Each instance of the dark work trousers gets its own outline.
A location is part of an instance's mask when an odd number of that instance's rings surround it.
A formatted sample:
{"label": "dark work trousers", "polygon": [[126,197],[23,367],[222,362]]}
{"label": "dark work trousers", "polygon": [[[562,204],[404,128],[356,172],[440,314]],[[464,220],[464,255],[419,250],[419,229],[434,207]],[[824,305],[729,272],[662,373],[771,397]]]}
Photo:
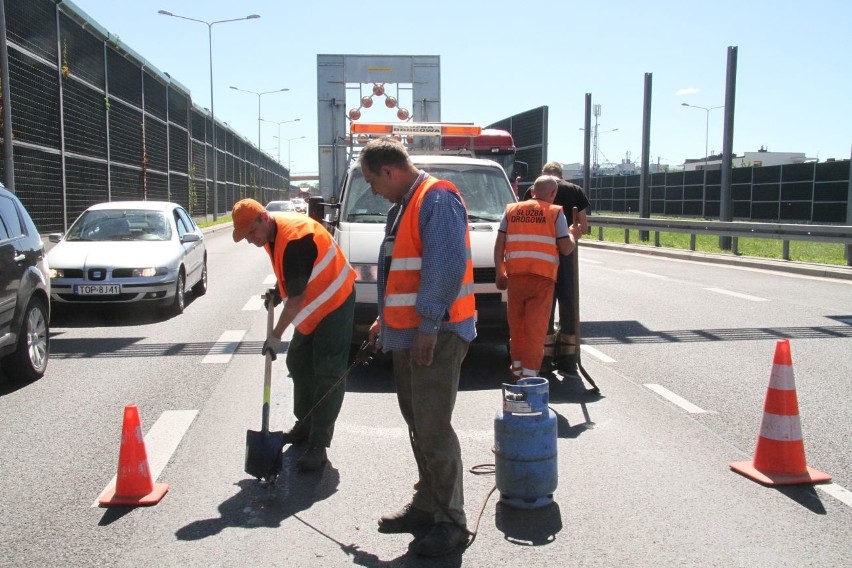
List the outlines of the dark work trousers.
{"label": "dark work trousers", "polygon": [[[345,392],[345,382],[341,382],[330,394],[323,399],[347,368],[354,317],[355,294],[354,290],[344,303],[323,319],[311,333],[306,335],[295,331],[287,352],[286,362],[294,384],[294,414],[298,421],[293,430],[308,429],[308,443],[329,447],[333,436],[335,421],[341,409]],[[306,419],[307,414],[322,399],[322,401]]]}
{"label": "dark work trousers", "polygon": [[559,311],[559,332],[566,334],[575,334],[575,328],[574,320],[575,316],[573,291],[574,273],[573,267],[574,259],[573,254],[559,256],[559,264],[557,274],[557,279],[554,291],[554,301],[551,310],[548,331],[549,336],[557,332],[554,326],[555,322],[554,318],[557,302]]}
{"label": "dark work trousers", "polygon": [[408,426],[411,445],[419,473],[412,502],[413,507],[433,513],[435,522],[453,522],[462,527],[466,527],[463,491],[463,472],[460,444],[451,422],[459,384],[461,366],[470,345],[453,332],[439,332],[431,366],[422,366],[413,362],[409,349],[393,350],[393,368],[399,406],[403,417]]}

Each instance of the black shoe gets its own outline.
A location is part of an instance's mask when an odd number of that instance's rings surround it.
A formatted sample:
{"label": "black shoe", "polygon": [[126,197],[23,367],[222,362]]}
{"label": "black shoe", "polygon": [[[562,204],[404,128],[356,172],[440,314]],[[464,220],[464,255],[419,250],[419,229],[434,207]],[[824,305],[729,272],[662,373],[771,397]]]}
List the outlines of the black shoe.
{"label": "black shoe", "polygon": [[292,428],[288,431],[284,433],[284,444],[295,444],[307,441],[309,433],[307,429],[303,427],[300,427],[297,422],[297,425]]}
{"label": "black shoe", "polygon": [[296,462],[296,467],[299,472],[309,472],[317,470],[324,466],[327,461],[327,454],[325,446],[311,444],[305,452]]}
{"label": "black shoe", "polygon": [[436,524],[430,532],[415,545],[415,553],[421,556],[430,557],[438,557],[449,553],[453,551],[461,545],[467,543],[469,535],[466,529],[459,526],[454,523],[446,522],[442,522]]}
{"label": "black shoe", "polygon": [[406,504],[400,511],[382,516],[378,523],[379,526],[378,531],[384,533],[398,533],[411,532],[417,529],[429,526],[434,523],[434,518],[433,514],[424,510],[413,507],[412,504]]}
{"label": "black shoe", "polygon": [[576,359],[573,355],[568,355],[559,357],[555,362],[556,369],[563,373],[575,375],[578,374],[578,371]]}

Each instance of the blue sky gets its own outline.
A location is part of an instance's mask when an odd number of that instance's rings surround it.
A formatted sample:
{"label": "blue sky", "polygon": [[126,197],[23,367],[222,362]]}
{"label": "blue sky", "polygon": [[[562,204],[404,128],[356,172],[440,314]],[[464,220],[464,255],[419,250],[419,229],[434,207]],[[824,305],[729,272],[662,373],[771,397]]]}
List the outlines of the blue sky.
{"label": "blue sky", "polygon": [[[297,2],[290,0],[75,0],[77,6],[150,63],[188,88],[197,105],[209,107],[208,27],[204,24],[158,15],[159,9],[206,21],[238,18],[257,12],[259,19],[213,25],[214,99],[216,117],[256,144],[258,129],[257,96],[228,89],[231,85],[257,93],[289,87],[290,91],[262,96],[261,117],[273,122],[301,119],[280,127],[282,144],[273,138],[280,130],[275,124],[261,123],[261,147],[286,165],[290,146],[293,173],[317,172],[316,56],[325,54],[440,55],[442,120],[486,124],[544,104],[550,109],[548,158],[567,163],[582,161],[585,92],[601,107],[599,157],[601,164],[640,157],[645,72],[653,75],[650,161],[673,165],[704,157],[706,111],[681,106],[683,102],[707,108],[724,104],[727,47],[738,47],[737,91],[733,151],[738,154],[765,146],[769,151],[804,152],[807,157],[849,159],[852,145],[852,2],[845,0],[647,1],[597,0],[593,2],[438,0],[422,3],[378,0]],[[722,109],[709,112],[709,151],[718,153],[722,147]],[[363,119],[393,121],[396,113],[376,104]]]}

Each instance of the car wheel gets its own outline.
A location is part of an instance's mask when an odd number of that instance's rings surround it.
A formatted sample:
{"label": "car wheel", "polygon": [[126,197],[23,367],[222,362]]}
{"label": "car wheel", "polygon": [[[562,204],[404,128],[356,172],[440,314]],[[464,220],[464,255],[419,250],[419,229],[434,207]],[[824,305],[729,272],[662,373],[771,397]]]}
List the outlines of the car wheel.
{"label": "car wheel", "polygon": [[2,367],[7,376],[28,381],[35,381],[44,375],[47,366],[49,354],[49,326],[46,306],[40,298],[33,297],[27,306],[22,327],[15,352],[11,353],[2,360]]}
{"label": "car wheel", "polygon": [[183,313],[185,308],[185,276],[182,270],[178,274],[178,278],[176,284],[175,294],[171,306],[171,310],[172,314],[179,315]]}
{"label": "car wheel", "polygon": [[195,284],[193,288],[193,292],[196,297],[204,295],[207,291],[208,285],[208,278],[207,263],[206,258],[202,268],[202,272],[200,280]]}

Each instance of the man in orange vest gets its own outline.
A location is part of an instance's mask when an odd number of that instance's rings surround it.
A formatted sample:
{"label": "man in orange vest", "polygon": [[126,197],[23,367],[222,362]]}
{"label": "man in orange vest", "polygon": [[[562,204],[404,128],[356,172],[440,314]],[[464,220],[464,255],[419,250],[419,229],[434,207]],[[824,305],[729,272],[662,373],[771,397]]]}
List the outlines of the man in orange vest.
{"label": "man in orange vest", "polygon": [[414,552],[420,556],[434,557],[449,553],[467,541],[469,534],[464,510],[461,449],[451,421],[459,384],[460,368],[471,341],[475,338],[473,276],[466,207],[457,188],[450,182],[437,179],[413,165],[404,146],[390,137],[369,142],[361,152],[360,162],[365,181],[370,184],[373,192],[394,204],[388,212],[385,236],[379,255],[378,305],[379,316],[369,331],[370,343],[386,352],[392,352],[394,373],[399,406],[408,427],[410,440],[419,474],[412,500],[401,511],[383,516],[379,522],[379,532],[396,533],[428,529],[428,533],[414,544]]}
{"label": "man in orange vest", "polygon": [[298,422],[285,434],[285,443],[308,442],[308,448],[295,464],[299,471],[319,470],[328,461],[326,448],[330,446],[336,419],[341,409],[346,385],[334,386],[347,367],[354,316],[355,296],[354,287],[355,273],[333,238],[321,224],[304,215],[295,213],[269,213],[254,199],[243,199],[235,204],[233,210],[233,238],[235,242],[245,241],[258,247],[263,247],[269,255],[277,281],[273,294],[275,305],[283,299],[284,306],[275,326],[263,345],[262,354],[270,353],[274,361],[282,348],[281,336],[291,323],[295,329],[287,350],[286,363],[294,383],[294,412]]}
{"label": "man in orange vest", "polygon": [[499,227],[494,252],[498,289],[508,289],[508,319],[510,334],[511,369],[514,379],[538,376],[544,355],[544,344],[554,293],[560,254],[567,255],[573,251],[580,236],[580,228],[576,225],[569,226],[561,207],[552,204],[558,187],[556,178],[544,174],[535,180],[529,200],[508,205]]}

